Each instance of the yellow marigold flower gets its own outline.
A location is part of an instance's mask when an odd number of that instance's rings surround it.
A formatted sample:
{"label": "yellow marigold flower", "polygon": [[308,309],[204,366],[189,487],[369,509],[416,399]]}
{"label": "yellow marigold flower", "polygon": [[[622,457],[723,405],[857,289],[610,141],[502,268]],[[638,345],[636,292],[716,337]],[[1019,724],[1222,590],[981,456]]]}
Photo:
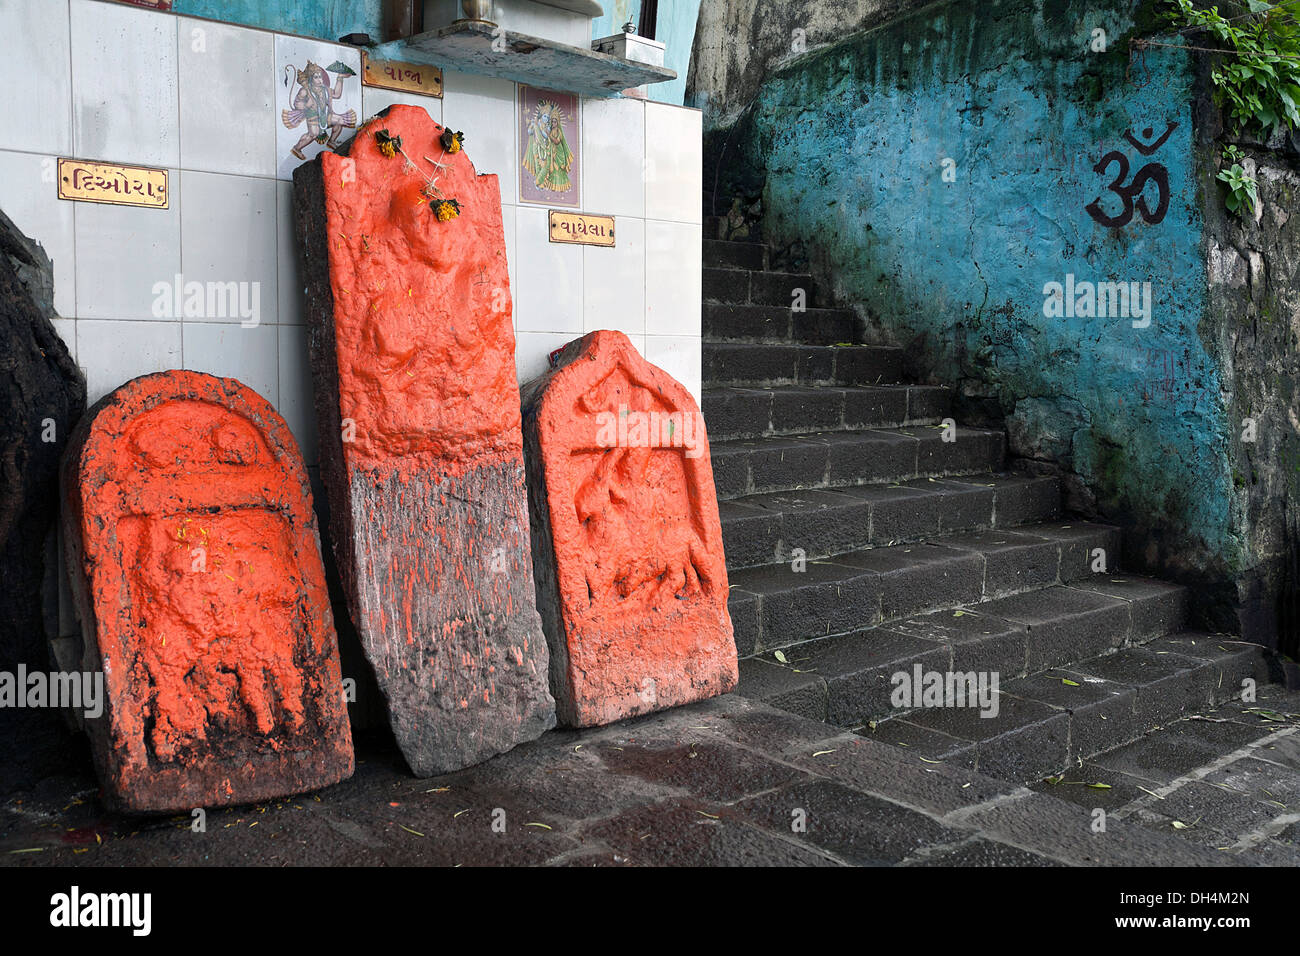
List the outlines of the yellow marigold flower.
{"label": "yellow marigold flower", "polygon": [[382,155],[389,158],[395,157],[396,153],[401,147],[401,137],[392,137],[386,128],[375,133],[375,140]]}
{"label": "yellow marigold flower", "polygon": [[448,128],[444,128],[439,140],[443,148],[447,153],[454,154],[460,151],[463,145],[464,135],[463,131],[453,131]]}

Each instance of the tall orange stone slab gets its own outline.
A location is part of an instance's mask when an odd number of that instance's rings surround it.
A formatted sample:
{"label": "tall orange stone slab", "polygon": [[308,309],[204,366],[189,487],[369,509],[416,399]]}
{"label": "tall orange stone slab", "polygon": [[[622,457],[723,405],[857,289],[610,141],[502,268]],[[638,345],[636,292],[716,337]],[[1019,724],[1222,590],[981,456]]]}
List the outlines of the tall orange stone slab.
{"label": "tall orange stone slab", "polygon": [[107,801],[127,812],[185,811],[197,807],[253,802],[333,784],[351,775],[354,763],[337,649],[308,479],[295,442],[283,420],[265,400],[239,382],[184,370],[136,378],[107,396],[80,422],[62,462],[62,494],[69,569],[83,632],[82,667],[102,675],[105,705],[102,715],[84,721]]}
{"label": "tall orange stone slab", "polygon": [[[323,478],[331,498],[331,533],[350,611],[386,701],[396,739],[412,769],[421,776],[450,771],[491,757],[554,727],[554,705],[547,686],[548,656],[533,589],[510,293],[498,184],[495,175],[478,176],[464,151],[443,141],[445,130],[418,107],[396,105],[370,121],[336,154],[326,153],[295,171],[295,214],[304,270]],[[456,207],[439,207],[439,199],[456,200]]]}
{"label": "tall orange stone slab", "polygon": [[552,685],[560,721],[568,726],[593,726],[726,693],[737,685],[737,657],[727,605],[728,581],[708,444],[702,417],[692,395],[670,375],[644,360],[623,332],[596,331],[564,347],[551,371],[523,388],[524,426],[538,602],[552,653]]}

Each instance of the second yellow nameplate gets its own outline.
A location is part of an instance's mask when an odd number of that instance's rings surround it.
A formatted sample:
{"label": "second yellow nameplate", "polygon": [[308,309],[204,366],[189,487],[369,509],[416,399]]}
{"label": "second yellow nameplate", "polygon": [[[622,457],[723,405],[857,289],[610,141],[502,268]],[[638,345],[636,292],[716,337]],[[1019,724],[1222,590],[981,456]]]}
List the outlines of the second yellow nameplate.
{"label": "second yellow nameplate", "polygon": [[388,60],[372,60],[364,50],[362,56],[362,81],[364,85],[442,98],[443,93],[442,69],[427,65]]}
{"label": "second yellow nameplate", "polygon": [[615,245],[615,220],[613,216],[595,215],[549,210],[549,238],[551,242],[574,243],[611,247]]}

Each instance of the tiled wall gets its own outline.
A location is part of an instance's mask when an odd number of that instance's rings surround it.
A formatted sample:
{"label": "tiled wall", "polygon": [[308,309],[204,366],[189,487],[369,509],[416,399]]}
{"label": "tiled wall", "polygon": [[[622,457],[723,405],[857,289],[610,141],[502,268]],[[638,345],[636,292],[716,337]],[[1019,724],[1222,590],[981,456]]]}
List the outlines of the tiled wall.
{"label": "tiled wall", "polygon": [[[23,40],[9,48],[8,122],[0,123],[0,207],[45,248],[54,263],[59,330],[87,375],[91,403],[135,375],[179,366],[239,378],[278,406],[314,466],[315,442],[306,341],[291,216],[293,163],[282,159],[301,132],[280,123],[286,61],[344,62],[361,71],[356,49],[97,0],[8,0],[0,6],[0,31]],[[444,99],[389,92],[350,81],[348,99],[363,120],[394,102],[412,103],[466,132],[467,151],[479,171],[499,174],[513,293],[520,381],[542,372],[548,352],[589,330],[614,327],[627,333],[645,355],[700,394],[700,115],[696,111],[633,99],[583,101],[581,210],[616,215],[619,241],[614,249],[550,244],[545,207],[518,202],[516,87],[511,81],[446,71]],[[171,207],[165,210],[67,202],[56,196],[55,161],[59,155],[168,168]],[[156,308],[155,284],[183,280],[259,283],[259,324],[247,328],[236,318],[178,318]]]}
{"label": "tiled wall", "polygon": [[[90,403],[137,375],[182,367],[240,379],[274,404],[287,420],[314,475],[317,455],[310,372],[292,225],[291,165],[279,160],[301,133],[280,123],[284,59],[360,65],[356,49],[97,0],[5,0],[0,3],[0,34],[20,39],[9,47],[4,122],[0,122],[0,206],[53,259],[58,330],[87,376]],[[466,151],[480,172],[499,174],[512,288],[520,381],[544,371],[547,353],[589,330],[614,327],[627,333],[646,356],[700,395],[701,127],[699,112],[632,99],[583,101],[582,211],[616,215],[619,241],[614,249],[550,244],[545,207],[518,203],[516,87],[504,80],[445,71],[442,100],[363,87],[353,78],[350,96],[362,121],[395,101],[415,104],[466,133]],[[56,161],[61,156],[168,168],[170,204],[167,210],[68,202],[57,198]],[[156,283],[183,280],[259,283],[259,321],[248,328],[237,318],[182,318],[157,305]],[[60,634],[75,630],[64,582]]]}

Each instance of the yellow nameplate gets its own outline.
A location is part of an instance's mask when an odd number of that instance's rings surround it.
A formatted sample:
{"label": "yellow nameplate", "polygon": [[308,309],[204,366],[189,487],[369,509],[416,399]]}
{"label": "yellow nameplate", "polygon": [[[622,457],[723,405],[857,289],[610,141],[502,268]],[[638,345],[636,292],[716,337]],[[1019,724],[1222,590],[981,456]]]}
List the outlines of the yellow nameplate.
{"label": "yellow nameplate", "polygon": [[611,247],[615,245],[615,220],[613,216],[592,215],[549,210],[549,238],[551,242],[575,243]]}
{"label": "yellow nameplate", "polygon": [[58,195],[60,199],[168,209],[168,170],[61,158],[58,161]]}
{"label": "yellow nameplate", "polygon": [[442,98],[443,94],[442,69],[427,65],[388,60],[371,60],[366,52],[362,50],[362,81],[363,85]]}

